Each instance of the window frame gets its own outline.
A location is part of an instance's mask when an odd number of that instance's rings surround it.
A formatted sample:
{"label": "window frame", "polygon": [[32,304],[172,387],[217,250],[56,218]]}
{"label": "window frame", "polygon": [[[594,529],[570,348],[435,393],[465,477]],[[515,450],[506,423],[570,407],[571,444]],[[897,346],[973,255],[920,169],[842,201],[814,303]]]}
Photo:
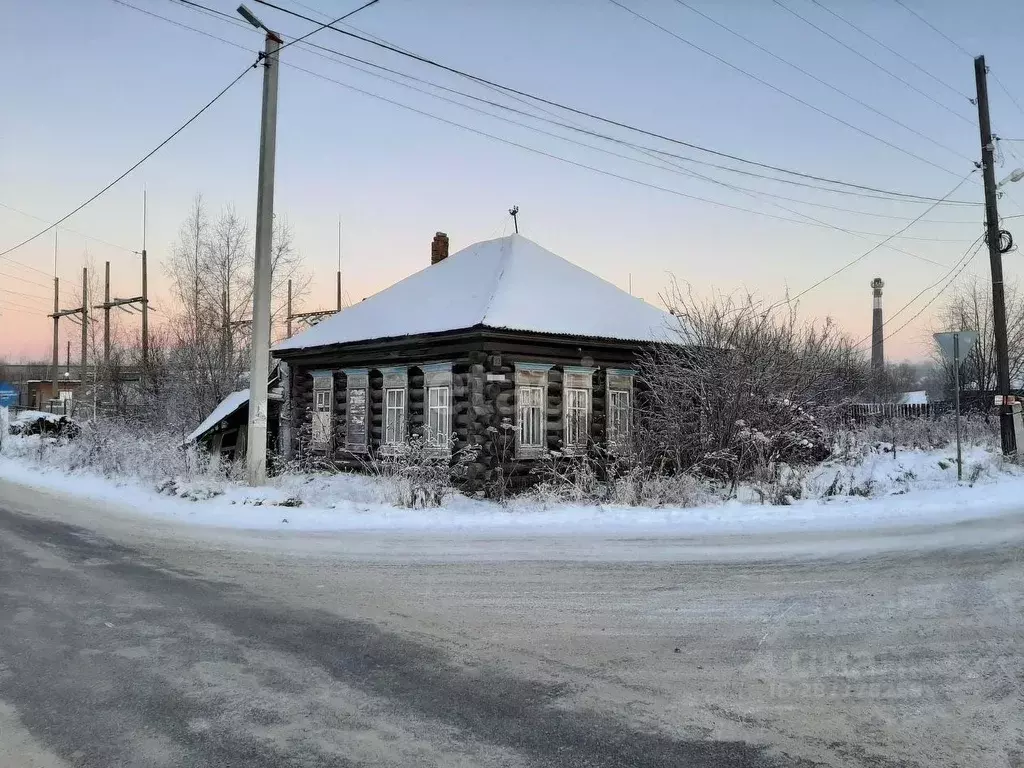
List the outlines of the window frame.
{"label": "window frame", "polygon": [[310,372],[313,379],[313,398],[310,417],[310,445],[313,450],[320,451],[330,451],[333,441],[334,431],[333,427],[334,405],[334,379],[333,372],[328,370],[318,370]]}
{"label": "window frame", "polygon": [[[383,405],[384,409],[384,419],[382,439],[382,446],[393,447],[404,444],[406,436],[406,411],[407,407],[406,396],[406,388],[390,387],[384,389]],[[391,405],[392,395],[397,402],[395,405]],[[393,422],[392,413],[397,414]]]}
{"label": "window frame", "polygon": [[[563,423],[562,434],[563,452],[568,455],[578,455],[586,453],[592,440],[593,414],[593,375],[597,369],[593,367],[575,366],[563,366],[562,399],[562,419]],[[568,392],[582,393],[585,401],[583,405],[582,430],[577,419],[570,420],[568,416]],[[573,410],[579,410],[577,405]]]}
{"label": "window frame", "polygon": [[[517,458],[537,458],[547,453],[548,379],[552,365],[535,363],[515,362],[515,453]],[[524,421],[524,407],[537,412],[537,438],[535,442],[523,443]],[[524,404],[524,393],[539,390],[538,404]]]}
{"label": "window frame", "polygon": [[[424,422],[425,434],[425,444],[430,448],[442,450],[448,450],[450,446],[451,425],[451,387],[446,385],[426,386],[425,397],[425,418]],[[438,395],[438,400],[443,402],[433,403],[432,399],[434,394]]]}
{"label": "window frame", "polygon": [[[633,411],[635,402],[634,381],[637,371],[630,369],[606,369],[606,444],[609,449],[615,452],[621,453],[630,451],[633,432]],[[615,416],[612,403],[613,395],[625,395],[626,401],[626,411],[624,419],[624,435],[619,435],[613,427]]]}
{"label": "window frame", "polygon": [[[424,409],[423,438],[426,448],[439,453],[450,453],[452,446],[452,435],[454,431],[454,396],[452,366],[452,362],[441,362],[423,365],[421,369],[424,376]],[[443,415],[438,418],[436,434],[432,434],[430,397],[432,391],[439,392],[445,390],[446,405],[433,407]]]}
{"label": "window frame", "polygon": [[[369,369],[346,369],[342,372],[346,375],[345,424],[344,445],[346,451],[357,453],[365,453],[368,449],[372,418],[369,387]],[[362,392],[362,434],[360,439],[358,431],[352,429],[356,423],[353,417],[353,403],[358,396],[353,395],[358,392]]]}

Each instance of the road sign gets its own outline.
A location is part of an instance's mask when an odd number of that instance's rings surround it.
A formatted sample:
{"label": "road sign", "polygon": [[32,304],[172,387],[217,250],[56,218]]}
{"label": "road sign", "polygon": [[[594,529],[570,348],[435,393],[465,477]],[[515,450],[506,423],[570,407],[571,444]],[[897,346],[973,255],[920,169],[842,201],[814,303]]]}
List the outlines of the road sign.
{"label": "road sign", "polygon": [[9,406],[17,405],[19,401],[19,391],[14,385],[4,382],[0,382],[0,406],[4,407]]}
{"label": "road sign", "polygon": [[959,337],[959,351],[958,360],[963,361],[977,342],[979,334],[975,331],[957,331],[953,332],[934,333],[933,335],[944,357],[950,362],[954,362],[954,349],[955,337]]}

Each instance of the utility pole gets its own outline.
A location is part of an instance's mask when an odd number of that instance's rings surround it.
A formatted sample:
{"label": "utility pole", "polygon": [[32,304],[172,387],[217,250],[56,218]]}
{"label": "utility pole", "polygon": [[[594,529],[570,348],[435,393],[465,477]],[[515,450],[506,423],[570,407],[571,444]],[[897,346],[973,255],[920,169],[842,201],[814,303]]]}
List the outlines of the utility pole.
{"label": "utility pole", "polygon": [[88,271],[87,267],[83,267],[82,280],[82,297],[81,318],[82,322],[81,355],[81,373],[80,377],[84,387],[86,375],[87,356],[89,323],[88,300]]}
{"label": "utility pole", "polygon": [[987,70],[984,56],[977,56],[975,60],[975,70],[982,159],[981,164],[983,175],[985,197],[986,235],[989,253],[992,285],[995,346],[997,362],[997,380],[1000,411],[1001,442],[1004,454],[1016,453],[1016,443],[1013,424],[1013,410],[1009,401],[1010,385],[1007,331],[1002,260],[994,162],[994,141],[991,131],[987,82]]}
{"label": "utility pole", "polygon": [[336,308],[340,313],[342,307],[342,222],[339,215],[338,230],[338,256],[337,285]]}
{"label": "utility pole", "polygon": [[247,480],[250,485],[261,485],[266,481],[268,384],[271,323],[271,245],[272,241],[278,83],[279,63],[277,54],[283,42],[278,34],[267,28],[241,5],[239,10],[251,23],[265,31],[265,50],[262,60],[264,70],[258,186],[251,354],[249,406],[246,460],[247,468]]}
{"label": "utility pole", "polygon": [[287,285],[287,301],[286,334],[287,338],[290,338],[292,334],[292,280],[289,278]]}
{"label": "utility pole", "polygon": [[143,232],[141,257],[142,281],[142,322],[141,337],[143,372],[144,377],[148,369],[149,353],[148,315],[149,311],[148,290],[147,253],[146,247],[147,211],[147,194],[145,188],[144,190]]}
{"label": "utility pole", "polygon": [[110,356],[110,311],[111,307],[110,300],[110,263],[108,260],[105,264],[105,285],[103,311],[104,311],[104,366],[109,368]]}
{"label": "utility pole", "polygon": [[519,210],[518,206],[513,206],[509,211],[509,213],[513,219],[514,223],[515,233],[518,234],[519,232],[517,215],[518,217]]}
{"label": "utility pole", "polygon": [[53,320],[52,366],[52,372],[53,376],[52,385],[52,393],[55,397],[58,385],[59,369],[59,314],[60,310],[59,305],[59,278],[54,276],[54,311],[52,316]]}

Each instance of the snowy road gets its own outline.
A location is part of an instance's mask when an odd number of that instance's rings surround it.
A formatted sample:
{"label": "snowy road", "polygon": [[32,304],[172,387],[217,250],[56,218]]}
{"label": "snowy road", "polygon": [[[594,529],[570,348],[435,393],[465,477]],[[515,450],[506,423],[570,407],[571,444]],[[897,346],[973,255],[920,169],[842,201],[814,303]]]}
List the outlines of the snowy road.
{"label": "snowy road", "polygon": [[0,482],[0,766],[684,766],[964,766],[1024,766],[1024,562],[1024,516],[1019,513],[926,529],[712,538],[499,537],[260,533],[189,527]]}

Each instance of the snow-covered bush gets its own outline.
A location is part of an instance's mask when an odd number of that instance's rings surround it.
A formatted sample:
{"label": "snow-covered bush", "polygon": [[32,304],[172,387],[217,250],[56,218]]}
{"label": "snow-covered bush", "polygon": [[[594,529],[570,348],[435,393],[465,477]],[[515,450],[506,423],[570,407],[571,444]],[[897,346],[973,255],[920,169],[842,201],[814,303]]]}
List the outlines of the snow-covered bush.
{"label": "snow-covered bush", "polygon": [[637,445],[652,465],[687,471],[727,483],[733,492],[739,482],[774,476],[777,464],[813,464],[825,458],[845,400],[869,384],[867,366],[850,339],[832,322],[812,323],[800,321],[793,306],[779,311],[767,311],[755,297],[718,296],[705,300],[674,285],[666,300],[678,322],[677,345],[656,346],[642,353],[639,360]]}
{"label": "snow-covered bush", "polygon": [[377,479],[383,502],[406,508],[425,508],[441,506],[448,498],[457,493],[456,483],[464,475],[466,466],[473,456],[470,451],[454,451],[454,438],[446,451],[430,445],[420,435],[413,435],[406,443],[390,447],[363,465]]}
{"label": "snow-covered bush", "polygon": [[0,451],[3,451],[4,442],[8,437],[10,429],[10,418],[9,409],[6,407],[0,407]]}
{"label": "snow-covered bush", "polygon": [[74,439],[56,438],[40,435],[8,439],[5,454],[32,460],[41,465],[69,472],[92,471],[111,478],[140,480],[155,488],[169,481],[186,483],[206,474],[210,463],[209,457],[193,447],[183,449],[180,438],[165,432],[106,419],[97,419],[83,424]]}

